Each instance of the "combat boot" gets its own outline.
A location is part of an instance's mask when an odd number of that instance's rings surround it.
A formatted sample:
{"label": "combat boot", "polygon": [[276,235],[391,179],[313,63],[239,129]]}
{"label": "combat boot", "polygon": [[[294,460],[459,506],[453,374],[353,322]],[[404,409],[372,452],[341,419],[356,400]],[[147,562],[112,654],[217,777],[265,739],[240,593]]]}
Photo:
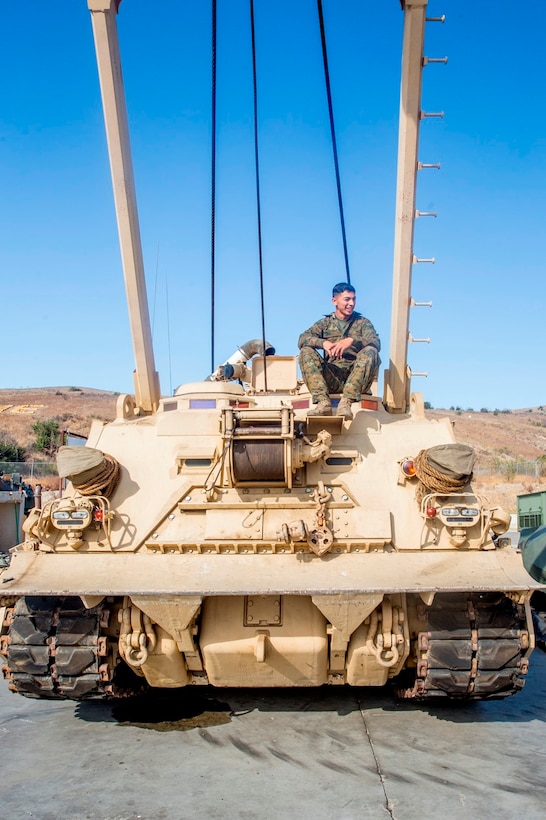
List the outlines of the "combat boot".
{"label": "combat boot", "polygon": [[328,397],[319,399],[315,408],[309,412],[313,415],[328,416],[332,414],[332,408],[330,400]]}
{"label": "combat boot", "polygon": [[354,416],[351,407],[352,402],[350,399],[343,397],[339,402],[336,413],[337,416],[342,416],[346,420],[352,420]]}

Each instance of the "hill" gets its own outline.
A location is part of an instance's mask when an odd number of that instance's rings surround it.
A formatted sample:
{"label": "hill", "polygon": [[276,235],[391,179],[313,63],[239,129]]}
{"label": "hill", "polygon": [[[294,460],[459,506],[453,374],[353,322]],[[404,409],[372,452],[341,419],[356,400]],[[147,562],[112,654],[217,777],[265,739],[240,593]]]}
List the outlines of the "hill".
{"label": "hill", "polygon": [[[37,421],[55,420],[61,428],[80,435],[87,435],[92,419],[112,420],[115,416],[117,394],[88,388],[70,387],[48,387],[44,388],[14,389],[0,389],[0,434],[10,436],[21,446],[30,451],[35,439],[32,427]],[[33,454],[29,452],[27,457],[31,458]],[[40,458],[39,453],[34,456]]]}
{"label": "hill", "polygon": [[476,451],[479,465],[483,467],[492,466],[496,460],[509,458],[521,461],[539,459],[546,454],[546,412],[541,408],[520,409],[522,410],[488,412],[432,410],[426,411],[428,418],[448,417],[453,425],[457,440],[472,445]]}
{"label": "hill", "polygon": [[[507,412],[482,412],[434,409],[425,411],[430,419],[450,418],[457,441],[473,446],[477,455],[475,488],[492,502],[499,503],[510,512],[516,512],[516,495],[546,488],[546,478],[511,475],[505,466],[513,460],[534,461],[546,455],[546,412],[541,408],[530,408]],[[71,387],[49,387],[24,389],[0,389],[0,435],[8,435],[27,450],[29,459],[33,457],[31,448],[35,438],[32,427],[35,422],[55,419],[61,428],[83,435],[87,434],[93,418],[108,420],[114,419],[117,399],[116,393],[87,388]]]}
{"label": "hill", "polygon": [[517,495],[546,489],[546,476],[524,475],[510,469],[514,462],[534,462],[546,456],[546,412],[541,407],[501,412],[486,412],[443,410],[437,409],[425,411],[428,418],[449,418],[457,441],[473,446],[477,457],[473,486],[476,491],[493,503],[497,503],[510,513],[517,512]]}

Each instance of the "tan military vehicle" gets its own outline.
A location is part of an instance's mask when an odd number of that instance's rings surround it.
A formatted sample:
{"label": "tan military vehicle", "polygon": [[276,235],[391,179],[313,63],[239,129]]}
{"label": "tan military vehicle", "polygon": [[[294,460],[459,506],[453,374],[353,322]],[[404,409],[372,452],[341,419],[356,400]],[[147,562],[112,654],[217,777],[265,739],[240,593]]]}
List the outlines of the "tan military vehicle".
{"label": "tan military vehicle", "polygon": [[391,349],[383,396],[367,395],[353,407],[354,419],[313,416],[309,395],[299,380],[295,357],[274,355],[265,339],[246,343],[205,381],[182,385],[171,397],[161,399],[151,348],[117,41],[115,0],[88,0],[94,27],[136,360],[135,396],[121,396],[113,423],[93,422],[86,448],[61,448],[58,468],[68,483],[64,496],[31,513],[24,524],[26,536],[0,577],[4,610],[1,645],[9,688],[24,695],[57,698],[117,696],[146,687],[178,687],[208,683],[217,687],[382,686],[390,682],[403,697],[490,698],[513,694],[523,687],[533,643],[529,598],[536,587],[509,541],[497,538],[508,528],[508,515],[472,490],[473,453],[455,442],[450,423],[426,419],[421,395],[410,392],[407,347],[418,131],[426,0],[404,3],[405,22]]}

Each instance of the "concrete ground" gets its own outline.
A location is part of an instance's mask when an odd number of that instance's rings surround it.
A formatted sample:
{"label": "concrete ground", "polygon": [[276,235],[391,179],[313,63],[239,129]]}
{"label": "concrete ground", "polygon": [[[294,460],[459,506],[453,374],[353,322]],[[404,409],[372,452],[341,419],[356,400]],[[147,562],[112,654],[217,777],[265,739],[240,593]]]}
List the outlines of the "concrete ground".
{"label": "concrete ground", "polygon": [[184,818],[283,818],[403,820],[475,818],[544,818],[546,811],[546,655],[535,650],[525,690],[507,700],[463,705],[444,703],[419,706],[396,702],[383,690],[330,689],[286,691],[192,689],[175,697],[172,693],[138,702],[86,703],[29,700],[9,692],[5,683],[0,684],[0,730],[2,757],[0,788],[0,817],[52,820],[177,820]]}

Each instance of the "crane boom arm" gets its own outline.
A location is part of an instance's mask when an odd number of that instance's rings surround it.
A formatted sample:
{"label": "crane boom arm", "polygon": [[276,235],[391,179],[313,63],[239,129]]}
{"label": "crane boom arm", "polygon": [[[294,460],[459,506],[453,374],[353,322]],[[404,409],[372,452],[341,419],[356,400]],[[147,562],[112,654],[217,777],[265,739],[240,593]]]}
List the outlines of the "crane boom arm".
{"label": "crane boom arm", "polygon": [[[131,154],[116,23],[116,17],[121,0],[87,0],[92,20],[104,113],[121,250],[136,367],[134,375],[137,406],[144,412],[151,412],[157,407],[160,397],[159,380],[154,363]],[[425,17],[428,0],[401,0],[404,18],[396,203],[390,357],[389,366],[385,373],[384,403],[389,412],[404,413],[409,405],[410,373],[407,362],[415,206],[418,143],[419,135]]]}
{"label": "crane boom arm", "polygon": [[124,91],[116,19],[120,0],[88,0],[94,36],[107,139],[118,228],[136,369],[134,375],[136,405],[142,412],[152,412],[157,408],[160,397],[159,377],[155,369],[141,242]]}
{"label": "crane boom arm", "polygon": [[390,357],[389,367],[385,372],[385,405],[391,413],[404,413],[409,405],[410,375],[407,363],[407,349],[409,334],[409,314],[411,295],[411,278],[413,259],[413,243],[419,132],[421,113],[421,97],[423,54],[427,0],[405,0],[402,4],[404,15],[404,25],[400,103],[395,233],[394,242],[393,287],[391,326]]}

